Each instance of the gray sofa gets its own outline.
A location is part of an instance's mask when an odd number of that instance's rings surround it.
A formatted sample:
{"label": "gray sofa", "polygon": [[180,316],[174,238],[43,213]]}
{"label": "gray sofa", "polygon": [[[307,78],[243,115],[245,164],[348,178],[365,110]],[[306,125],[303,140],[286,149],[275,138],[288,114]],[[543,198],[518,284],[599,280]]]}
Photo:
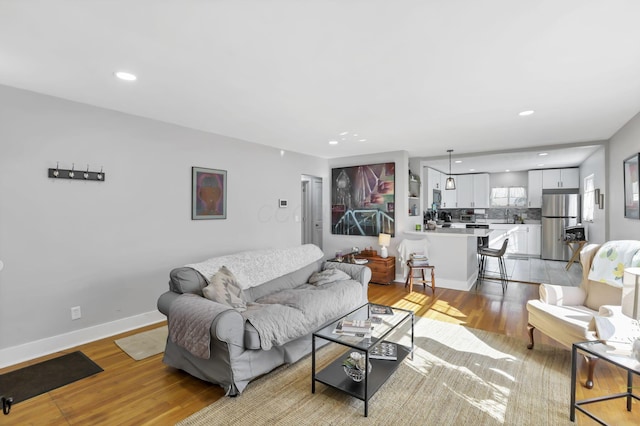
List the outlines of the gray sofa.
{"label": "gray sofa", "polygon": [[[234,396],[240,394],[251,380],[272,370],[282,364],[295,362],[311,352],[311,333],[326,324],[368,302],[367,291],[372,272],[365,266],[323,261],[321,257],[290,272],[242,290],[248,305],[247,311],[241,312],[227,305],[204,298],[202,290],[209,284],[197,266],[178,267],[170,272],[169,290],[158,298],[158,310],[168,317],[170,334],[167,340],[163,361],[167,365],[184,371],[203,380],[223,386],[227,395]],[[188,349],[175,342],[180,340],[172,336],[172,315],[178,318],[176,307],[188,298],[206,308],[213,319],[205,332],[210,333],[210,344],[208,358],[195,355]],[[259,271],[264,265],[265,251],[260,251],[256,264],[252,266],[253,252],[245,252],[234,255],[211,259],[213,265],[235,263],[237,269]],[[326,269],[337,269],[348,274],[350,278],[319,285],[308,284],[309,279],[314,273]],[[277,324],[285,324],[288,332],[285,337],[268,342],[260,326],[267,319]],[[274,250],[272,255],[267,252],[267,258],[285,263],[297,252]],[[288,312],[296,315],[303,321],[293,321],[291,316],[283,315]],[[193,321],[202,320],[194,308]],[[244,281],[249,281],[249,277],[245,274]],[[299,322],[306,323],[302,329]],[[321,250],[313,246],[321,254]]]}

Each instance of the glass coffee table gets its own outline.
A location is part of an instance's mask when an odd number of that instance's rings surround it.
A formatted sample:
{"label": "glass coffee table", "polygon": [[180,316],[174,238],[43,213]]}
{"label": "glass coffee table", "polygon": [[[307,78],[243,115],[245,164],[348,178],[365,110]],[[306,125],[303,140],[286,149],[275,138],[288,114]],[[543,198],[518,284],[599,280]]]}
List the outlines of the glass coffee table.
{"label": "glass coffee table", "polygon": [[[592,419],[602,425],[606,425],[605,421],[597,417],[582,407],[583,405],[612,399],[625,398],[627,411],[631,411],[632,407],[632,398],[640,401],[640,397],[633,393],[633,375],[640,375],[640,362],[631,356],[631,350],[629,345],[629,351],[620,351],[614,346],[605,343],[601,341],[586,341],[572,344],[571,396],[570,421],[575,421],[577,410],[585,414]],[[585,353],[591,356],[595,356],[624,370],[627,374],[627,387],[625,392],[577,401],[576,396],[577,370],[578,352]]]}
{"label": "glass coffee table", "polygon": [[[414,313],[409,310],[368,303],[325,326],[313,334],[312,341],[312,393],[315,393],[316,381],[332,387],[364,401],[364,417],[368,416],[368,403],[370,399],[396,370],[407,356],[412,357],[414,344]],[[362,335],[356,336],[343,335],[334,333],[336,326],[344,320],[354,319],[365,320],[372,317],[380,318],[379,323],[374,323],[370,337]],[[315,339],[323,339],[344,346],[347,350],[320,371],[316,371],[316,359],[318,346]],[[364,379],[358,383],[347,376],[343,368],[342,362],[354,351],[360,352],[365,358],[365,365],[371,364],[371,371],[364,374]],[[377,351],[383,343],[392,343],[396,345],[397,351],[395,360],[383,359],[371,359],[372,351]],[[399,343],[402,327],[410,328],[411,342],[409,346]]]}

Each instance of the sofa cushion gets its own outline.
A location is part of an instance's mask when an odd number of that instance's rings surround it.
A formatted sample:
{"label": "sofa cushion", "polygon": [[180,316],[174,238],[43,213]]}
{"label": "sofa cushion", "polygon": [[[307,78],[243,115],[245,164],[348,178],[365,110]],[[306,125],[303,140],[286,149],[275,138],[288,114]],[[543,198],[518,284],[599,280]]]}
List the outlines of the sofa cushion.
{"label": "sofa cushion", "polygon": [[319,270],[322,262],[320,260],[309,264],[295,271],[289,273],[258,286],[244,290],[245,298],[246,302],[253,302],[270,294],[276,293],[280,291],[297,287],[308,282],[309,277],[315,272]]}
{"label": "sofa cushion", "polygon": [[315,272],[310,276],[308,282],[311,284],[318,286],[324,285],[333,282],[342,280],[351,279],[351,276],[344,272],[338,269],[326,269],[322,271]]}
{"label": "sofa cushion", "polygon": [[211,279],[211,283],[202,290],[203,295],[208,299],[222,304],[230,306],[239,311],[244,311],[247,307],[242,289],[234,275],[223,265],[219,270]]}
{"label": "sofa cushion", "polygon": [[[241,314],[257,331],[260,341],[260,349],[268,350],[275,346],[279,346],[315,331],[325,324],[362,305],[361,296],[362,286],[360,282],[352,280],[341,280],[321,286],[305,284],[292,289],[288,289],[263,297],[248,305],[247,310]],[[251,342],[255,347],[255,337],[245,335],[245,343]],[[254,332],[249,327],[245,326],[245,332]]]}
{"label": "sofa cushion", "polygon": [[170,279],[169,286],[171,291],[181,294],[195,294],[203,297],[202,289],[207,285],[207,282],[201,274],[192,268],[185,267],[174,268],[170,273]]}
{"label": "sofa cushion", "polygon": [[601,305],[620,305],[622,298],[622,289],[617,287],[612,286],[606,283],[590,280],[588,283],[589,288],[588,289],[587,297],[584,305],[593,310],[598,310]]}
{"label": "sofa cushion", "polygon": [[583,306],[560,306],[548,304],[538,300],[529,300],[526,306],[528,311],[528,322],[543,333],[549,336],[553,336],[560,343],[570,348],[574,342],[578,342],[592,340],[596,339],[593,318],[598,312]]}

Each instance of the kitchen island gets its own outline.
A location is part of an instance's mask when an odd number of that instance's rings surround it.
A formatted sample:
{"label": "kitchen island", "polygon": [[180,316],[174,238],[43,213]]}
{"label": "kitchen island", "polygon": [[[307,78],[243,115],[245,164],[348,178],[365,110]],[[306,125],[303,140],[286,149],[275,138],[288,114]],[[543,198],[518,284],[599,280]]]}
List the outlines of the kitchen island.
{"label": "kitchen island", "polygon": [[406,238],[411,239],[426,239],[428,243],[429,263],[435,266],[437,287],[466,291],[472,288],[477,278],[478,270],[478,261],[477,257],[478,237],[487,237],[492,232],[488,229],[435,228],[435,230],[419,231],[404,231]]}

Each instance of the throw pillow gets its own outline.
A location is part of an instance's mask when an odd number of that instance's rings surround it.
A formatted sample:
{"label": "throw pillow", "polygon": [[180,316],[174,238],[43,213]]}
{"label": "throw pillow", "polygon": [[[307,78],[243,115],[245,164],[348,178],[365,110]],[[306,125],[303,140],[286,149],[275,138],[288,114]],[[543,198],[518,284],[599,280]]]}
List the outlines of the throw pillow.
{"label": "throw pillow", "polygon": [[223,265],[214,276],[210,279],[210,284],[202,290],[203,294],[207,299],[230,306],[239,311],[243,311],[246,310],[247,306],[242,289],[232,272]]}
{"label": "throw pillow", "polygon": [[351,277],[346,273],[340,270],[336,269],[326,269],[326,270],[315,272],[311,275],[308,281],[311,284],[318,286],[324,285],[335,281],[351,279]]}

